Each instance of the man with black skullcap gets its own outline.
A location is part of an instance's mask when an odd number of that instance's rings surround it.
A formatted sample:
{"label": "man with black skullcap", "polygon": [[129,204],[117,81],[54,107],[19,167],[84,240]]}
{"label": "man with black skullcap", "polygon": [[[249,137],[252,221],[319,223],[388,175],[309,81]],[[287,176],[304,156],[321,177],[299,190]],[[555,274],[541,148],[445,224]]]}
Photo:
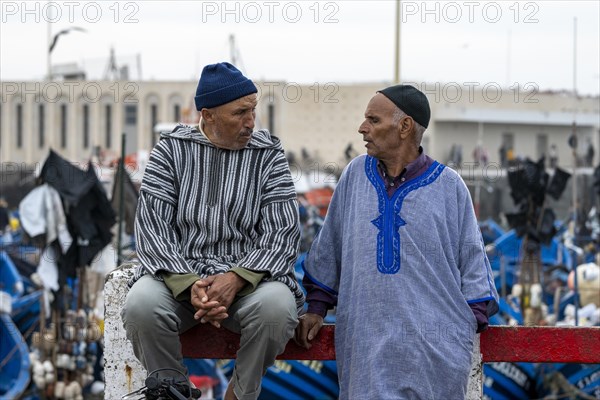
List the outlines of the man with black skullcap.
{"label": "man with black skullcap", "polygon": [[257,87],[230,63],[207,65],[201,75],[195,98],[196,108],[202,115],[197,127],[179,125],[170,133],[164,134],[153,150],[143,179],[137,211],[135,230],[140,262],[121,316],[136,356],[149,372],[163,368],[160,374],[172,376],[188,372],[183,364],[179,334],[198,323],[210,323],[242,334],[234,372],[224,399],[254,400],[259,396],[262,376],[293,335],[304,297],[294,274],[299,238],[298,206],[292,178],[280,141],[265,130],[254,131],[255,109],[257,102]]}
{"label": "man with black skullcap", "polygon": [[336,306],[336,349],[341,399],[461,399],[465,396],[475,333],[487,328],[488,317],[496,311],[498,298],[468,189],[457,173],[425,155],[420,144],[430,119],[430,109],[426,96],[412,86],[398,85],[381,90],[369,102],[359,131],[366,143],[367,154],[355,158],[344,170],[332,199],[325,222],[304,263],[308,310],[296,330],[296,340],[307,349],[321,327],[328,308]]}

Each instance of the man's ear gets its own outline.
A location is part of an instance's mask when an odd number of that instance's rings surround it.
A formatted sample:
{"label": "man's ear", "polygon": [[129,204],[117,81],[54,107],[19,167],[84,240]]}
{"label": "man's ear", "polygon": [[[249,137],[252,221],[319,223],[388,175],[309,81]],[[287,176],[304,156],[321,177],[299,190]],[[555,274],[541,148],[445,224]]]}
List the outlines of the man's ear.
{"label": "man's ear", "polygon": [[215,111],[211,109],[203,108],[201,111],[201,113],[202,119],[208,123],[213,123],[215,119]]}
{"label": "man's ear", "polygon": [[414,120],[409,116],[405,116],[407,117],[402,118],[399,124],[400,136],[402,139],[406,139],[407,137],[411,135],[414,129]]}

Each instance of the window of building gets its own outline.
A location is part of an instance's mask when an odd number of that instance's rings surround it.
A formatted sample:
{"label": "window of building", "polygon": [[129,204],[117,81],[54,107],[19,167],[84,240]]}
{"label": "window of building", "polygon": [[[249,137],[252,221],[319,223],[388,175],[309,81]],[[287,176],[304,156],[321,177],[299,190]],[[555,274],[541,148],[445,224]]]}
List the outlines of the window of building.
{"label": "window of building", "polygon": [[16,139],[17,148],[22,148],[23,146],[23,123],[22,106],[23,105],[19,104],[16,107]]}
{"label": "window of building", "polygon": [[43,104],[39,104],[39,113],[38,134],[38,146],[39,148],[43,148],[45,144],[45,108]]}
{"label": "window of building", "polygon": [[105,148],[110,149],[112,145],[112,109],[110,104],[105,105]]}
{"label": "window of building", "polygon": [[156,143],[156,136],[154,133],[154,128],[156,125],[158,121],[158,109],[156,104],[152,104],[150,107],[151,123],[150,130],[150,134],[152,138],[152,145],[153,147]]}
{"label": "window of building", "polygon": [[60,144],[63,149],[67,147],[67,106],[66,104],[62,104],[60,108],[60,124],[61,128],[60,135]]}
{"label": "window of building", "polygon": [[83,106],[83,148],[86,149],[89,147],[89,107],[86,103]]}
{"label": "window of building", "polygon": [[125,106],[125,124],[128,125],[136,125],[137,123],[137,106],[133,105],[129,105]]}
{"label": "window of building", "polygon": [[137,151],[138,147],[138,131],[137,127],[138,111],[137,104],[126,104],[123,109],[125,114],[123,115],[124,121],[121,132],[125,134],[125,151],[127,155],[133,152]]}
{"label": "window of building", "polygon": [[273,103],[272,102],[268,104],[268,125],[269,131],[273,134],[275,130],[274,122],[275,120],[275,108]]}
{"label": "window of building", "polygon": [[547,134],[541,133],[540,132],[537,136],[536,145],[537,159],[539,159],[546,156],[548,152],[548,139]]}
{"label": "window of building", "polygon": [[506,132],[502,134],[502,143],[509,149],[514,149],[514,133],[510,132]]}
{"label": "window of building", "polygon": [[175,104],[174,107],[174,122],[180,122],[181,120],[181,109],[179,104]]}

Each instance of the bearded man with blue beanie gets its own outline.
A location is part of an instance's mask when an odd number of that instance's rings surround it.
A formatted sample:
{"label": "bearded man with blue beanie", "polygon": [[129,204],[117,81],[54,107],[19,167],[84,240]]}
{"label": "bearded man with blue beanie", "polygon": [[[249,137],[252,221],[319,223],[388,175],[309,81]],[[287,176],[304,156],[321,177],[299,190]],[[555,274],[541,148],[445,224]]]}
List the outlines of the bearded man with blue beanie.
{"label": "bearded man with blue beanie", "polygon": [[293,335],[304,300],[304,295],[295,277],[294,270],[300,236],[296,195],[289,167],[279,139],[265,130],[254,131],[257,87],[233,65],[225,62],[206,66],[202,72],[194,99],[201,116],[198,126],[178,125],[172,132],[161,135],[161,139],[152,151],[143,179],[137,211],[135,228],[139,261],[121,317],[136,356],[149,372],[162,369],[158,374],[174,377],[188,372],[183,363],[179,335],[199,323],[206,323],[241,334],[240,345],[233,374],[224,398],[228,400],[256,400],[260,393],[262,377]]}

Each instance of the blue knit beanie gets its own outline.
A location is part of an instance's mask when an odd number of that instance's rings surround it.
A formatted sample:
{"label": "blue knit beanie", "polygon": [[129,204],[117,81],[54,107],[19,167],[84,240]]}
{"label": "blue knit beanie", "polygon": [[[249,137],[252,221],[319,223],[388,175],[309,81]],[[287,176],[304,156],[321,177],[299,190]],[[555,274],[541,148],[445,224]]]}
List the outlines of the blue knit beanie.
{"label": "blue knit beanie", "polygon": [[202,108],[213,108],[230,102],[253,93],[257,93],[257,89],[253,82],[242,74],[233,64],[225,62],[205,66],[202,72],[196,92],[195,100],[196,108],[199,112]]}

